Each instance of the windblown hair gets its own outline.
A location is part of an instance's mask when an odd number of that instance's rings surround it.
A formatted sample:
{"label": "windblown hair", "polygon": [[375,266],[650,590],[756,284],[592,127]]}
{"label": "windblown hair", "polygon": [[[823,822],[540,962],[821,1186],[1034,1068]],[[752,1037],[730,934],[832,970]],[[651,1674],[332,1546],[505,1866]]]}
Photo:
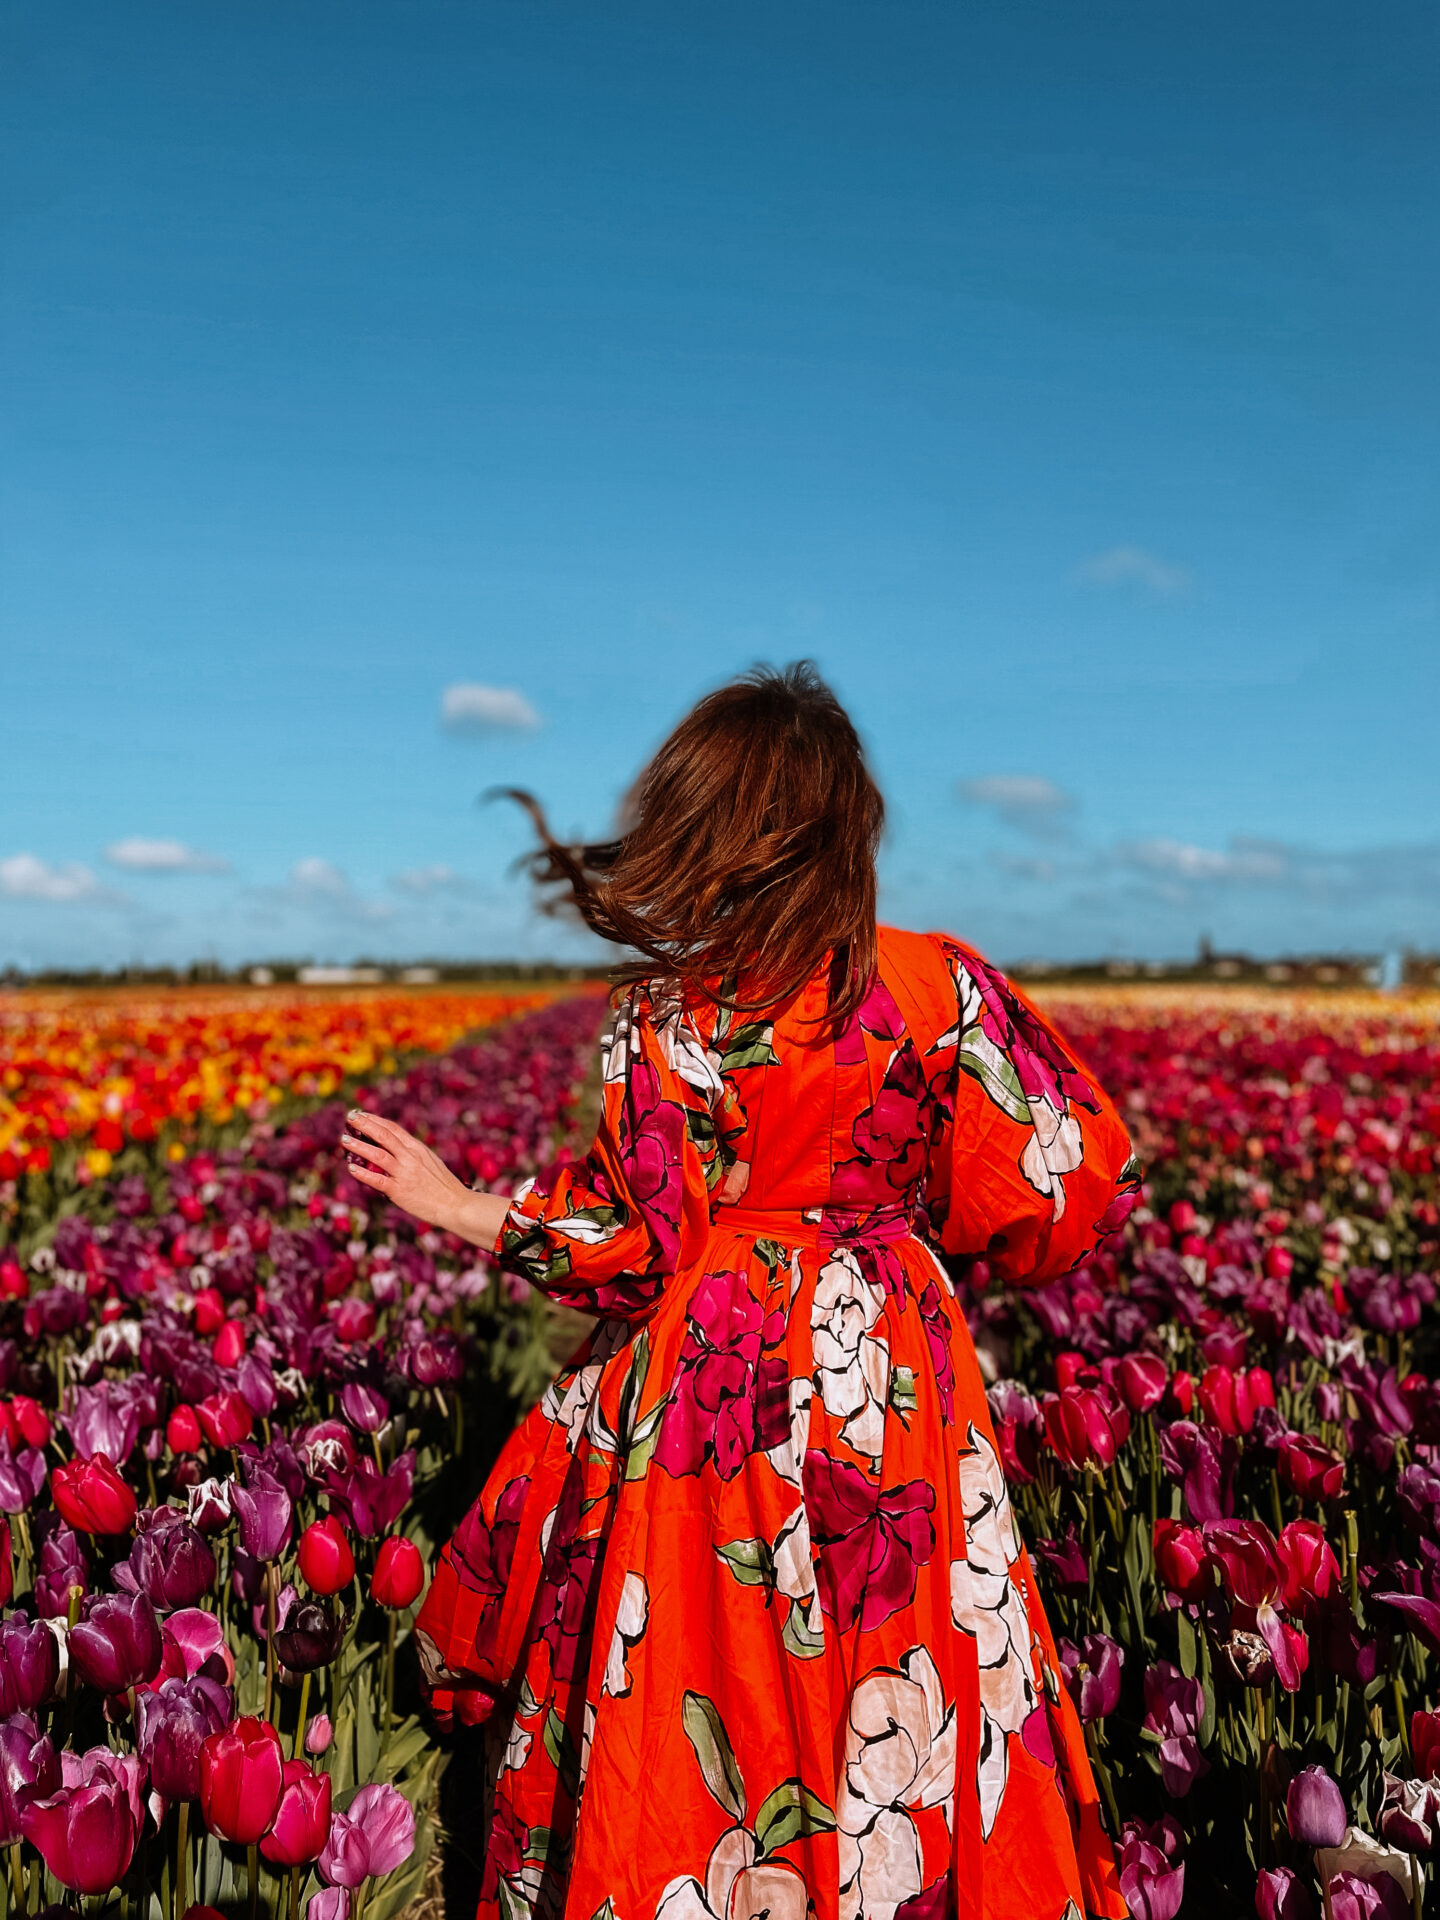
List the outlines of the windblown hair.
{"label": "windblown hair", "polygon": [[761,666],[703,698],[663,743],[631,789],[621,836],[602,844],[565,846],[553,839],[540,806],[527,792],[508,791],[530,814],[542,842],[528,863],[540,886],[557,888],[547,904],[573,908],[594,932],[640,956],[617,970],[622,982],[660,976],[739,1011],[769,1007],[792,997],[830,956],[830,1018],[839,1021],[856,1008],[876,968],[876,854],[883,823],[883,802],[848,714],[808,661],[780,671]]}

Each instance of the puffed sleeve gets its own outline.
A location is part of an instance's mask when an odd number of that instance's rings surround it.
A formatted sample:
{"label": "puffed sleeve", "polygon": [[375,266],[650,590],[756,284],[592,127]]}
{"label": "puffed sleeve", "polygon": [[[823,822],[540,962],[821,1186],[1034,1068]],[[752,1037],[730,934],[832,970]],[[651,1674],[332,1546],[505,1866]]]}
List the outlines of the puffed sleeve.
{"label": "puffed sleeve", "polygon": [[941,1119],[933,1138],[923,1197],[933,1231],[947,1254],[984,1257],[998,1277],[1011,1284],[1041,1284],[1072,1269],[1125,1218],[1135,1201],[1140,1175],[1126,1129],[1114,1107],[1032,1005],[995,969],[960,942],[936,935],[954,984],[954,1023],[933,1043],[925,1063]]}
{"label": "puffed sleeve", "polygon": [[642,1314],[652,1306],[675,1267],[682,1238],[702,1235],[709,1223],[709,1189],[722,1172],[714,1110],[724,1088],[692,1018],[677,999],[657,999],[643,982],[618,1002],[614,1026],[604,1042],[603,1108],[594,1142],[583,1160],[546,1170],[521,1191],[505,1218],[494,1251],[501,1264],[552,1297],[610,1318]]}

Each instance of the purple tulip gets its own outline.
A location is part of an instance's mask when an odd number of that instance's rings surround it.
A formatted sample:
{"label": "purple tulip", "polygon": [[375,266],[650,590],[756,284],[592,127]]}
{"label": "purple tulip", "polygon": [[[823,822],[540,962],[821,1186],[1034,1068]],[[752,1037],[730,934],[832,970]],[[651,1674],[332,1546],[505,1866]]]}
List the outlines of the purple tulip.
{"label": "purple tulip", "polygon": [[279,1558],[290,1543],[293,1511],[291,1497],[278,1480],[264,1468],[251,1469],[248,1486],[234,1486],[232,1496],[245,1552],[257,1561],[270,1562]]}
{"label": "purple tulip", "polygon": [[1034,1541],[1034,1549],[1055,1583],[1063,1591],[1075,1594],[1086,1593],[1089,1587],[1089,1569],[1082,1544],[1072,1523],[1064,1537]]}
{"label": "purple tulip", "polygon": [[1185,1863],[1176,1859],[1183,1838],[1175,1820],[1168,1816],[1150,1826],[1140,1822],[1128,1822],[1123,1830],[1118,1863],[1121,1890],[1134,1920],[1174,1920],[1184,1896]]}
{"label": "purple tulip", "polygon": [[1209,1772],[1209,1764],[1201,1751],[1198,1737],[1192,1733],[1169,1737],[1162,1741],[1157,1751],[1162,1781],[1166,1792],[1174,1799],[1184,1798],[1196,1781]]}
{"label": "purple tulip", "polygon": [[295,1673],[305,1673],[330,1664],[338,1652],[345,1634],[345,1620],[330,1602],[317,1600],[300,1602],[291,1589],[291,1599],[276,1629],[275,1644],[277,1655],[286,1668]]}
{"label": "purple tulip", "polygon": [[216,1574],[215,1556],[201,1534],[174,1508],[159,1508],[136,1518],[141,1529],[127,1562],[115,1567],[115,1585],[125,1591],[141,1591],[162,1612],[193,1606],[213,1588]]}
{"label": "purple tulip", "polygon": [[1440,1780],[1402,1780],[1386,1773],[1383,1779],[1383,1801],[1378,1823],[1381,1835],[1389,1845],[1411,1854],[1429,1853],[1434,1847],[1440,1828]]}
{"label": "purple tulip", "polygon": [[11,1846],[22,1837],[22,1814],[29,1801],[48,1797],[60,1790],[61,1768],[49,1738],[41,1735],[33,1718],[24,1713],[16,1713],[0,1724],[0,1846]]}
{"label": "purple tulip", "polygon": [[306,1920],[348,1920],[350,1909],[350,1893],[345,1887],[324,1888],[311,1897],[306,1907]]}
{"label": "purple tulip", "polygon": [[185,1680],[169,1679],[157,1689],[137,1695],[139,1753],[150,1770],[153,1788],[166,1802],[194,1800],[200,1792],[200,1752],[206,1738],[229,1724],[232,1714],[231,1689],[210,1678],[199,1676]]}
{"label": "purple tulip", "polygon": [[374,1783],[362,1786],[345,1812],[333,1815],[330,1838],[319,1860],[320,1874],[334,1887],[352,1888],[359,1886],[369,1877],[385,1875],[409,1857],[414,1847],[414,1810],[393,1786]]}
{"label": "purple tulip", "polygon": [[1172,1663],[1161,1660],[1148,1667],[1144,1675],[1145,1727],[1164,1736],[1179,1736],[1195,1732],[1204,1711],[1205,1697],[1203,1684],[1198,1678],[1188,1679]]}
{"label": "purple tulip", "polygon": [[56,1636],[43,1620],[31,1621],[16,1613],[0,1623],[0,1715],[8,1716],[32,1712],[51,1698],[59,1677],[59,1645]]}
{"label": "purple tulip", "polygon": [[1332,1876],[1328,1889],[1330,1920],[1410,1920],[1412,1909],[1411,1903],[1400,1883],[1386,1872],[1369,1878],[1342,1870]]}
{"label": "purple tulip", "polygon": [[383,1476],[372,1461],[362,1460],[350,1472],[331,1481],[328,1487],[332,1502],[355,1531],[366,1538],[375,1538],[389,1530],[409,1502],[412,1493],[415,1458],[413,1451],[406,1451]]}
{"label": "purple tulip", "polygon": [[163,1651],[159,1623],[152,1603],[141,1593],[98,1597],[87,1603],[84,1616],[69,1633],[68,1644],[71,1664],[82,1681],[108,1695],[124,1693],[130,1687],[152,1679],[160,1668]]}
{"label": "purple tulip", "polygon": [[1432,1653],[1440,1654],[1440,1603],[1419,1595],[1397,1592],[1371,1592],[1369,1599],[1399,1612],[1410,1630]]}
{"label": "purple tulip", "polygon": [[1300,1770],[1289,1784],[1286,1805],[1287,1821],[1292,1838],[1301,1844],[1316,1847],[1336,1847],[1343,1841],[1348,1823],[1344,1799],[1334,1778],[1324,1768],[1313,1766]]}
{"label": "purple tulip", "polygon": [[0,1438],[0,1513],[15,1514],[28,1511],[49,1477],[43,1452],[27,1447],[12,1455],[8,1441]]}
{"label": "purple tulip", "polygon": [[44,1618],[65,1618],[68,1614],[71,1588],[78,1587],[84,1595],[89,1589],[89,1564],[78,1534],[55,1513],[47,1518],[39,1550],[34,1589],[34,1599],[38,1614]]}
{"label": "purple tulip", "polygon": [[245,1355],[238,1368],[236,1378],[238,1389],[256,1418],[268,1418],[275,1410],[279,1398],[272,1367],[258,1353],[250,1352]]}
{"label": "purple tulip", "polygon": [[341,1413],[359,1433],[375,1434],[384,1426],[390,1415],[389,1403],[378,1390],[359,1382],[349,1382],[340,1389],[339,1402]]}
{"label": "purple tulip", "polygon": [[1314,1904],[1308,1888],[1295,1872],[1283,1867],[1261,1871],[1258,1875],[1255,1902],[1258,1920],[1314,1920]]}
{"label": "purple tulip", "polygon": [[1105,1634],[1087,1635],[1078,1648],[1066,1640],[1059,1643],[1060,1659],[1082,1723],[1102,1720],[1115,1710],[1120,1696],[1124,1655],[1118,1644]]}
{"label": "purple tulip", "polygon": [[123,1469],[138,1440],[141,1422],[140,1409],[128,1382],[121,1383],[105,1380],[95,1387],[74,1389],[70,1410],[61,1419],[80,1458],[88,1459],[97,1453],[104,1453],[113,1465]]}
{"label": "purple tulip", "polygon": [[415,1340],[407,1357],[410,1378],[423,1389],[448,1384],[460,1378],[464,1370],[463,1354],[454,1337],[441,1332]]}

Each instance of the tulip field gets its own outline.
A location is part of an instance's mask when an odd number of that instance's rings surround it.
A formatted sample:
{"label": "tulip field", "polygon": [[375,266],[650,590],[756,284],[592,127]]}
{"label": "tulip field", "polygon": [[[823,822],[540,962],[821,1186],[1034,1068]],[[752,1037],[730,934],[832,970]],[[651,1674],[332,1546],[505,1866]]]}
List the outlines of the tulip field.
{"label": "tulip field", "polygon": [[[539,1394],[554,1363],[545,1304],[458,1240],[414,1226],[350,1177],[337,1143],[352,1098],[411,1127],[465,1177],[504,1188],[578,1146],[604,1001],[597,995],[231,993],[120,997],[14,996],[0,1008],[0,1899],[30,1915],[62,1903],[125,1920],[177,1920],[199,1909],[297,1920],[391,1920],[418,1896],[436,1831],[437,1742],[421,1711],[409,1634],[435,1549],[464,1510],[515,1413]],[[1147,1175],[1140,1205],[1083,1267],[1041,1290],[1001,1291],[980,1262],[953,1268],[979,1350],[1016,1515],[1048,1606],[1119,1849],[1122,1889],[1136,1920],[1259,1914],[1265,1920],[1440,1915],[1429,1864],[1440,1833],[1440,1386],[1435,1383],[1440,1224],[1440,1002],[1129,989],[1047,994],[1043,1006],[1119,1102]]]}

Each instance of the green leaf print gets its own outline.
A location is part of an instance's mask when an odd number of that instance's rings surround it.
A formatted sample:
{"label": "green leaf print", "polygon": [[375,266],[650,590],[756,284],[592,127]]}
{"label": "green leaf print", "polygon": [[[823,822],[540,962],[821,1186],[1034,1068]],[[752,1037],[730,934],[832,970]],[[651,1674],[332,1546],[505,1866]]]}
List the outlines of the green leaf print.
{"label": "green leaf print", "polygon": [[579,1780],[579,1754],[568,1729],[553,1707],[546,1716],[543,1733],[543,1743],[547,1754],[556,1768],[563,1788],[573,1798],[578,1790]]}
{"label": "green leaf print", "polygon": [[705,1783],[711,1794],[736,1822],[743,1822],[746,1800],[744,1783],[720,1714],[713,1701],[698,1692],[685,1691],[682,1708],[682,1727],[695,1753]]}
{"label": "green leaf print", "polygon": [[768,1795],[757,1813],[755,1831],[761,1859],[773,1854],[799,1836],[835,1831],[836,1819],[831,1809],[796,1778],[785,1780]]}
{"label": "green leaf print", "polygon": [[961,1069],[978,1081],[991,1101],[1019,1124],[1030,1124],[1031,1115],[1017,1072],[1009,1056],[984,1034],[977,1024],[967,1029],[959,1041],[958,1062]]}
{"label": "green leaf print", "polygon": [[917,1409],[918,1403],[914,1371],[910,1367],[898,1366],[892,1371],[889,1399],[890,1406],[903,1418]]}
{"label": "green leaf print", "polygon": [[750,1022],[737,1027],[727,1038],[725,1050],[721,1057],[721,1072],[726,1073],[750,1067],[775,1065],[779,1064],[779,1059],[772,1046],[773,1022]]}
{"label": "green leaf print", "polygon": [[805,1605],[792,1599],[782,1633],[782,1644],[792,1657],[807,1659],[816,1658],[824,1652],[824,1634],[812,1632],[807,1622]]}
{"label": "green leaf print", "polygon": [[748,1586],[761,1586],[773,1591],[776,1578],[775,1564],[771,1548],[762,1538],[750,1538],[717,1546],[716,1551],[740,1584]]}
{"label": "green leaf print", "polygon": [[630,1431],[647,1375],[649,1359],[649,1340],[648,1329],[642,1328],[632,1345],[630,1362],[623,1380],[617,1407],[616,1432],[618,1446],[623,1449],[630,1441]]}
{"label": "green leaf print", "polygon": [[638,1423],[631,1439],[626,1457],[624,1477],[627,1482],[643,1478],[647,1472],[658,1441],[663,1416],[669,1399],[662,1399]]}

